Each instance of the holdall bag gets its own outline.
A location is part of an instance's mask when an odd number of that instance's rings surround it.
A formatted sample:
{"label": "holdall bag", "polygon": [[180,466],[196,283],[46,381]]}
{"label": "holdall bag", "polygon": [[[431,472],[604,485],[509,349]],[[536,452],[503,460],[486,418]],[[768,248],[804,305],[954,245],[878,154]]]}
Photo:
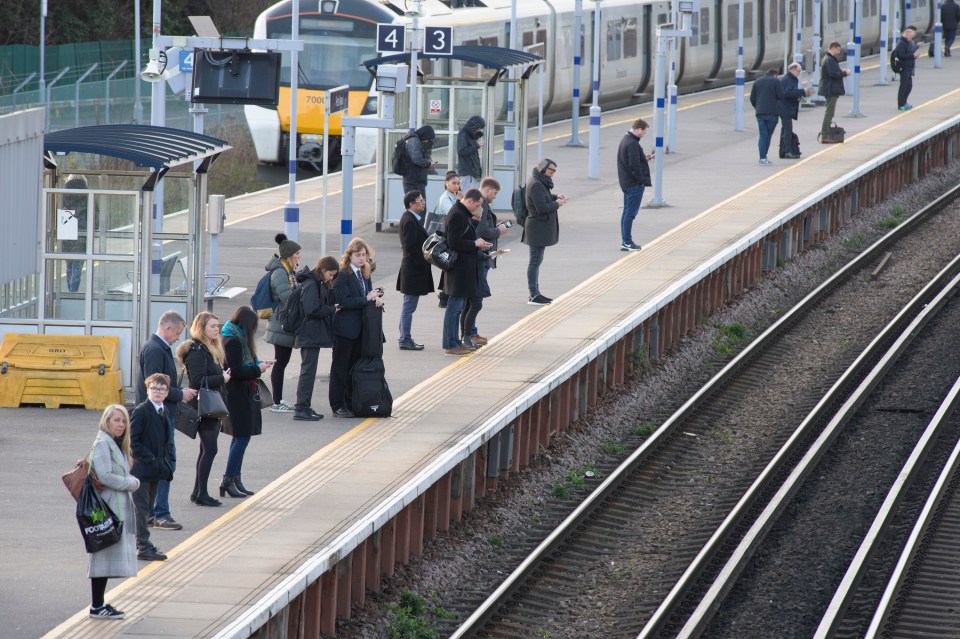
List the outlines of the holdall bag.
{"label": "holdall bag", "polygon": [[79,500],[79,496],[84,483],[89,475],[96,491],[103,491],[103,485],[99,480],[95,470],[92,469],[88,460],[84,458],[77,461],[74,469],[62,475],[62,481],[76,502]]}
{"label": "holdall bag", "polygon": [[274,404],[271,392],[264,381],[258,378],[256,381],[256,386],[253,397],[254,401],[258,402],[261,409],[269,408]]}
{"label": "holdall bag", "polygon": [[179,405],[179,412],[174,418],[174,424],[176,429],[190,438],[195,439],[197,435],[199,423],[198,411],[191,405],[182,401]]}
{"label": "holdall bag", "polygon": [[205,418],[220,419],[228,416],[229,412],[221,394],[218,390],[212,390],[206,385],[198,391],[198,404],[199,408],[198,413],[200,418]]}
{"label": "holdall bag", "polygon": [[448,271],[452,270],[457,261],[458,253],[449,247],[443,234],[438,231],[430,235],[424,243],[422,247],[423,255],[426,261],[444,271]]}
{"label": "holdall bag", "polygon": [[84,482],[77,501],[76,516],[84,541],[87,553],[93,553],[113,545],[120,541],[123,529],[123,523],[100,496],[93,483],[92,478],[88,477]]}

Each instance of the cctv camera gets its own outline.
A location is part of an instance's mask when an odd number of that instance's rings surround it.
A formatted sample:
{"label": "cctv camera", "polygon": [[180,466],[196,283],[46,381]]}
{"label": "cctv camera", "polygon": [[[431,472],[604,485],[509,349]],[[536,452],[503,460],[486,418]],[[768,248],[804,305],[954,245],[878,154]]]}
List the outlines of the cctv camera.
{"label": "cctv camera", "polygon": [[152,58],[140,75],[142,80],[153,83],[161,81],[161,74],[158,60]]}

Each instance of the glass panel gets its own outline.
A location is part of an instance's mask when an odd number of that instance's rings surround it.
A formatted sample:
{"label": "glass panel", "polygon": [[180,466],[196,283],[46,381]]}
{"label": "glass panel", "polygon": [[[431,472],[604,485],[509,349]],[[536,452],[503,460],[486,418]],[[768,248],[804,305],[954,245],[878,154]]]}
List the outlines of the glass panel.
{"label": "glass panel", "polygon": [[[68,194],[64,193],[54,193],[53,198],[54,206],[49,209],[47,224],[49,229],[55,229],[54,233],[48,233],[46,251],[62,253],[86,253],[89,227],[88,218],[88,212],[90,197],[89,193]],[[67,183],[77,182],[81,178],[75,178]]]}
{"label": "glass panel", "polygon": [[159,256],[154,264],[151,291],[152,295],[177,296],[186,296],[190,289],[189,283],[190,259],[189,243],[185,240],[179,239],[164,239],[160,241],[155,241],[155,246],[159,245],[160,251]]}
{"label": "glass panel", "polygon": [[85,297],[87,270],[85,260],[74,260],[52,259],[46,261],[46,284],[45,317],[55,319],[84,320]]}
{"label": "glass panel", "polygon": [[134,266],[133,262],[99,261],[93,261],[93,320],[131,321],[133,317]]}
{"label": "glass panel", "polygon": [[607,60],[612,61],[621,59],[621,40],[622,34],[619,20],[616,21],[608,21],[606,33],[606,38]]}
{"label": "glass panel", "polygon": [[700,10],[701,38],[700,43],[704,45],[709,44],[710,40],[710,25],[709,21],[710,17],[710,11],[707,7]]}
{"label": "glass panel", "polygon": [[753,31],[754,23],[754,4],[750,2],[744,4],[744,31],[743,35],[744,39],[749,39],[754,37]]}
{"label": "glass panel", "polygon": [[691,32],[692,34],[688,44],[691,46],[697,46],[699,43],[699,17],[697,13],[693,13],[691,16]]}
{"label": "glass panel", "polygon": [[803,22],[805,27],[811,27],[813,23],[813,0],[804,0],[804,18]]}
{"label": "glass panel", "polygon": [[739,9],[739,4],[728,5],[727,26],[727,40],[732,41],[738,41],[738,35]]}
{"label": "glass panel", "polygon": [[[356,19],[351,16],[335,14],[311,15],[301,16],[299,35],[304,42],[304,49],[298,57],[301,74],[299,81],[301,89],[327,89],[348,83],[351,89],[366,90],[370,88],[373,79],[361,62],[376,57],[376,24],[366,19]],[[285,16],[269,19],[267,26],[267,38],[289,39],[292,27],[289,12]],[[281,83],[289,87],[290,75],[290,52],[282,52]]]}
{"label": "glass panel", "polygon": [[[561,30],[558,46],[558,50],[563,51],[570,51],[572,48],[572,27],[563,27]],[[572,55],[560,55],[558,61],[558,69],[569,69],[572,65]]]}
{"label": "glass panel", "polygon": [[136,205],[137,201],[133,195],[94,194],[95,205],[94,212],[94,253],[103,254],[132,255],[136,252],[135,232],[136,222],[139,216]]}
{"label": "glass panel", "polygon": [[628,18],[624,28],[623,43],[623,58],[628,59],[638,57],[639,52],[637,22],[637,18]]}

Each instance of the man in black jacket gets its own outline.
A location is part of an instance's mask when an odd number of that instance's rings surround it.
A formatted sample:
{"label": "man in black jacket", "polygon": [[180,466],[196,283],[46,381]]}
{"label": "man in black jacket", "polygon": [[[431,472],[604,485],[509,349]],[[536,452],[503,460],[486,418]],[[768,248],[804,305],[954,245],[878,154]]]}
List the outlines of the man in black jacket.
{"label": "man in black jacket", "polygon": [[799,75],[802,69],[799,63],[794,62],[787,67],[787,72],[780,79],[783,96],[779,104],[779,111],[781,126],[779,153],[780,158],[791,159],[798,159],[800,155],[793,141],[793,121],[798,119],[800,99],[806,96],[807,92],[800,86]]}
{"label": "man in black jacket", "polygon": [[425,125],[416,130],[414,134],[409,134],[405,141],[405,148],[409,161],[407,173],[402,176],[402,184],[404,193],[414,190],[418,190],[425,194],[428,181],[429,172],[437,165],[430,157],[429,152],[435,137],[435,132],[432,126]]}
{"label": "man in black jacket", "polygon": [[915,61],[921,54],[918,48],[914,47],[912,42],[916,32],[908,27],[902,34],[894,50],[893,55],[899,62],[900,68],[899,74],[900,80],[898,92],[898,110],[905,111],[913,108],[907,101],[912,89]]}
{"label": "man in black jacket", "polygon": [[759,165],[769,165],[773,164],[767,157],[768,150],[776,128],[779,117],[779,103],[783,96],[782,87],[778,81],[776,69],[769,69],[765,76],[756,81],[751,89],[750,102],[755,107],[759,131]]}
{"label": "man in black jacket", "polygon": [[950,58],[952,45],[956,37],[958,25],[960,22],[960,6],[953,0],[945,0],[941,6],[940,20],[942,24],[943,34],[944,55]]}
{"label": "man in black jacket", "polygon": [[820,95],[825,98],[825,110],[822,122],[820,139],[822,143],[829,144],[834,142],[829,133],[830,126],[834,118],[837,101],[840,96],[845,95],[845,89],[843,81],[844,77],[850,75],[850,70],[841,68],[837,58],[843,49],[839,42],[833,41],[828,46],[828,52],[823,58],[821,64],[821,74],[819,88]]}
{"label": "man in black jacket", "polygon": [[539,287],[539,271],[543,260],[546,247],[557,244],[559,240],[559,222],[558,209],[567,202],[566,195],[553,193],[554,183],[553,179],[558,168],[557,163],[549,158],[543,158],[533,170],[525,191],[525,202],[528,213],[520,240],[529,247],[529,260],[527,270],[527,282],[529,295],[528,304],[538,306],[550,304],[553,300],[541,294]]}
{"label": "man in black jacket", "polygon": [[424,196],[418,189],[406,193],[404,197],[405,211],[399,220],[399,233],[402,255],[396,288],[403,296],[399,324],[399,346],[401,350],[419,351],[424,349],[423,345],[414,341],[411,334],[412,321],[413,315],[417,308],[420,297],[431,293],[435,290],[431,264],[424,258],[422,248],[428,236],[422,225],[426,206]]}
{"label": "man in black jacket", "polygon": [[458,133],[457,140],[457,147],[458,157],[457,170],[461,180],[461,190],[465,192],[473,188],[479,188],[482,175],[482,167],[479,152],[484,145],[482,138],[485,121],[481,116],[476,115],[469,118],[465,125]]}
{"label": "man in black jacket", "polygon": [[[176,312],[171,310],[164,313],[160,318],[156,332],[143,345],[140,352],[136,391],[138,404],[146,401],[148,396],[145,379],[155,373],[162,373],[172,380],[177,380],[177,371],[171,346],[182,336],[185,326],[185,320]],[[148,519],[149,526],[167,530],[180,530],[183,526],[172,517],[169,505],[170,481],[164,480],[158,484],[156,500]],[[197,390],[173,385],[171,381],[168,393],[164,401],[174,470],[176,463],[176,453],[174,441],[174,418],[179,412],[180,401],[191,401],[197,394]]]}
{"label": "man in black jacket", "polygon": [[645,154],[640,143],[648,128],[648,124],[643,119],[637,118],[621,140],[617,154],[617,164],[619,184],[624,196],[624,202],[621,220],[621,251],[637,251],[642,248],[632,241],[632,225],[641,205],[644,188],[652,185],[650,169],[648,162],[653,158],[652,154]]}
{"label": "man in black jacket", "polygon": [[135,407],[132,412],[130,425],[131,447],[134,459],[131,474],[140,480],[140,486],[134,493],[133,498],[136,511],[136,534],[139,560],[162,561],[168,558],[150,542],[150,533],[147,521],[149,513],[155,500],[159,481],[172,479],[173,473],[172,445],[164,403],[169,391],[170,379],[166,374],[155,373],[144,379],[149,398]]}

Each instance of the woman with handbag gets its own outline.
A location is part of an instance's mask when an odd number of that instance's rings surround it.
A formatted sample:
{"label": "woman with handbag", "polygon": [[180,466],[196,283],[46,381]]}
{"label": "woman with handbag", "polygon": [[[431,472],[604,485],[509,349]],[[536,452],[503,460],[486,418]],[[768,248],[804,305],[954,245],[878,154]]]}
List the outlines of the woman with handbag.
{"label": "woman with handbag", "polygon": [[241,480],[241,469],[245,451],[252,437],[262,433],[262,421],[259,383],[262,374],[271,368],[274,362],[257,360],[255,344],[258,321],[257,313],[251,307],[243,306],[236,310],[230,320],[222,327],[221,332],[227,367],[233,374],[226,384],[227,398],[226,404],[231,418],[224,423],[224,432],[232,436],[225,474],[219,488],[220,498],[227,494],[238,499],[255,493],[245,488]]}
{"label": "woman with handbag", "polygon": [[99,494],[124,524],[119,542],[89,555],[88,576],[91,582],[91,605],[88,616],[98,619],[123,619],[125,613],[104,602],[108,578],[123,578],[137,576],[137,556],[135,515],[132,493],[139,488],[140,481],[129,472],[133,461],[130,441],[129,414],[121,404],[111,404],[102,412],[97,435],[90,456],[90,468],[96,473],[103,488]]}
{"label": "woman with handbag", "polygon": [[335,300],[331,285],[339,272],[339,265],[333,257],[326,256],[319,259],[314,268],[298,274],[298,281],[303,288],[301,295],[304,317],[304,322],[297,334],[295,345],[301,351],[301,369],[298,381],[296,411],[293,419],[303,421],[319,421],[324,416],[314,410],[311,406],[320,348],[331,348],[333,344],[332,321],[335,310]]}
{"label": "woman with handbag", "polygon": [[212,313],[204,311],[195,316],[190,329],[191,340],[186,341],[178,347],[177,354],[183,364],[190,382],[189,386],[198,389],[198,396],[189,403],[199,411],[198,433],[200,448],[196,468],[195,484],[190,499],[200,506],[220,506],[221,502],[209,496],[207,486],[213,462],[217,452],[217,440],[222,418],[211,411],[211,406],[225,405],[222,396],[225,384],[229,383],[231,376],[230,368],[223,369],[226,359],[220,336],[220,320]]}

